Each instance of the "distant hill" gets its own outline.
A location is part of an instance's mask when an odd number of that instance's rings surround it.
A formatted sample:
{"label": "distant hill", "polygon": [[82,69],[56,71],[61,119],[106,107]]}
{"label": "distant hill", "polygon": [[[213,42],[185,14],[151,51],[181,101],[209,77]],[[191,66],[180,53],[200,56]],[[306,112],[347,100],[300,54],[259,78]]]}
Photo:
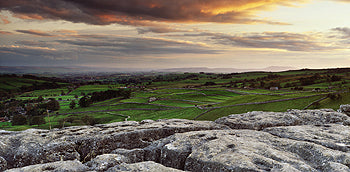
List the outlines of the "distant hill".
{"label": "distant hill", "polygon": [[290,70],[296,70],[297,68],[290,67],[286,66],[271,66],[266,68],[256,69],[248,69],[226,68],[212,68],[204,67],[182,68],[167,68],[163,69],[131,68],[110,68],[88,67],[82,67],[78,66],[68,67],[63,67],[41,66],[0,66],[0,73],[13,74],[51,74],[74,73],[98,72],[158,72],[188,72],[197,73],[201,72],[212,73],[236,73],[256,71],[275,72],[285,71]]}
{"label": "distant hill", "polygon": [[191,72],[196,73],[200,72],[213,73],[236,73],[247,72],[256,71],[273,72],[277,72],[291,70],[295,70],[298,68],[283,66],[270,66],[270,67],[259,69],[246,69],[228,68],[209,68],[205,67],[189,68],[177,68],[163,69],[155,70],[153,71],[160,72]]}

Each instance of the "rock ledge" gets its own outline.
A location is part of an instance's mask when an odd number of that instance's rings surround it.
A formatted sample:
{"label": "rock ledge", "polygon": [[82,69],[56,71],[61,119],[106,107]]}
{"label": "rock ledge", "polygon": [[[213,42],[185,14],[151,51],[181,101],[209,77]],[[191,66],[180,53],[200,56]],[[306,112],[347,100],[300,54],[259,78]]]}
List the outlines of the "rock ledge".
{"label": "rock ledge", "polygon": [[214,122],[206,121],[196,121],[180,119],[160,120],[146,120],[139,122],[132,121],[90,126],[80,126],[55,129],[50,131],[33,129],[19,132],[12,132],[0,130],[0,171],[27,172],[40,171],[141,171],[254,171],[350,171],[350,118],[344,110],[335,111],[327,109],[320,110],[290,110],[286,112],[253,112],[232,115],[218,119]]}

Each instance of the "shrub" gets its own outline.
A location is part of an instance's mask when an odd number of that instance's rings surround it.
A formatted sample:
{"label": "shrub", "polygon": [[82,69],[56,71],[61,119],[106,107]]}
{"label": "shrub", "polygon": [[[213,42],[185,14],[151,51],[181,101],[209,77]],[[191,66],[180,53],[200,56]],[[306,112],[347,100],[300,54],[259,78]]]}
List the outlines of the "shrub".
{"label": "shrub", "polygon": [[207,82],[203,85],[206,86],[212,86],[217,84],[214,82]]}
{"label": "shrub", "polygon": [[14,115],[12,119],[12,123],[13,127],[15,125],[25,125],[27,124],[27,120],[26,116],[20,114],[18,115]]}
{"label": "shrub", "polygon": [[91,100],[86,96],[82,97],[79,101],[79,106],[82,107],[86,107],[90,106],[91,102]]}
{"label": "shrub", "polygon": [[72,100],[69,106],[71,108],[69,109],[74,109],[76,105],[75,101],[73,100]]}
{"label": "shrub", "polygon": [[45,116],[34,116],[30,118],[29,119],[29,125],[38,125],[38,126],[42,124],[45,124],[46,123],[44,117]]}

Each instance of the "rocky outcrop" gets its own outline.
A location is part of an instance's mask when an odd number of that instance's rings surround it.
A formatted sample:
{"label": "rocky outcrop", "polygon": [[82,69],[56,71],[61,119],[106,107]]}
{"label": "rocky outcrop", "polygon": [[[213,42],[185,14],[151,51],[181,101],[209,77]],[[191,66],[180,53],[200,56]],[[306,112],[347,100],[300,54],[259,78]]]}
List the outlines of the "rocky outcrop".
{"label": "rocky outcrop", "polygon": [[347,105],[341,105],[339,110],[338,111],[338,112],[348,114],[346,115],[350,116],[350,105],[349,104]]}
{"label": "rocky outcrop", "polygon": [[52,130],[53,131],[32,129],[20,132],[0,131],[0,164],[3,169],[21,167],[41,163],[45,163],[59,161],[74,160],[76,159],[84,163],[98,155],[110,153],[116,149],[121,148],[127,149],[142,148],[146,147],[156,140],[178,133],[201,130],[228,129],[228,127],[223,125],[219,125],[213,122],[205,121],[196,121],[171,119],[169,120],[160,120],[156,121],[148,120],[137,122],[132,121],[90,126],[78,126]]}
{"label": "rocky outcrop", "polygon": [[285,126],[310,125],[317,125],[335,123],[343,124],[345,122],[347,123],[348,116],[342,113],[336,112],[331,109],[323,109],[321,110],[290,110],[286,112],[264,112],[258,111],[250,112],[242,114],[235,114],[225,117],[217,119],[215,122],[219,124],[223,124],[228,126],[233,129],[244,129],[261,130],[268,127]]}
{"label": "rocky outcrop", "polygon": [[345,114],[331,110],[291,110],[287,112],[253,112],[220,118],[214,122],[206,121],[195,121],[179,119],[152,121],[154,120],[146,120],[139,122],[128,121],[103,125],[70,127],[62,129],[49,130],[38,130],[34,129],[18,132],[0,131],[0,171],[10,169],[9,171],[158,171],[307,171],[350,171],[350,117]]}

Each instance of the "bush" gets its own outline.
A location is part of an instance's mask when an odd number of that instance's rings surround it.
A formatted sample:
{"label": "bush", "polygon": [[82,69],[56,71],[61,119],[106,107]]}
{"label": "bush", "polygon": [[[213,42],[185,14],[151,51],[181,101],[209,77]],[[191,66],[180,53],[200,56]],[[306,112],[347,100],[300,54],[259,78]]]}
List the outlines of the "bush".
{"label": "bush", "polygon": [[91,102],[91,100],[86,96],[82,97],[79,101],[79,106],[82,107],[86,107],[90,106]]}
{"label": "bush", "polygon": [[12,124],[13,126],[16,125],[25,125],[27,124],[27,120],[26,116],[20,114],[18,115],[14,115],[12,120]]}
{"label": "bush", "polygon": [[342,99],[342,96],[339,94],[329,94],[326,96],[332,100],[338,100]]}
{"label": "bush", "polygon": [[72,100],[69,106],[71,108],[69,109],[74,109],[76,105],[75,101],[73,100]]}
{"label": "bush", "polygon": [[84,124],[89,125],[94,125],[98,123],[98,121],[93,117],[88,115],[84,115],[82,118],[82,122],[83,120]]}
{"label": "bush", "polygon": [[203,85],[206,86],[212,86],[217,84],[214,82],[207,82]]}
{"label": "bush", "polygon": [[45,116],[34,116],[30,118],[29,119],[29,125],[38,125],[38,126],[42,124],[45,124],[46,123],[44,117]]}

